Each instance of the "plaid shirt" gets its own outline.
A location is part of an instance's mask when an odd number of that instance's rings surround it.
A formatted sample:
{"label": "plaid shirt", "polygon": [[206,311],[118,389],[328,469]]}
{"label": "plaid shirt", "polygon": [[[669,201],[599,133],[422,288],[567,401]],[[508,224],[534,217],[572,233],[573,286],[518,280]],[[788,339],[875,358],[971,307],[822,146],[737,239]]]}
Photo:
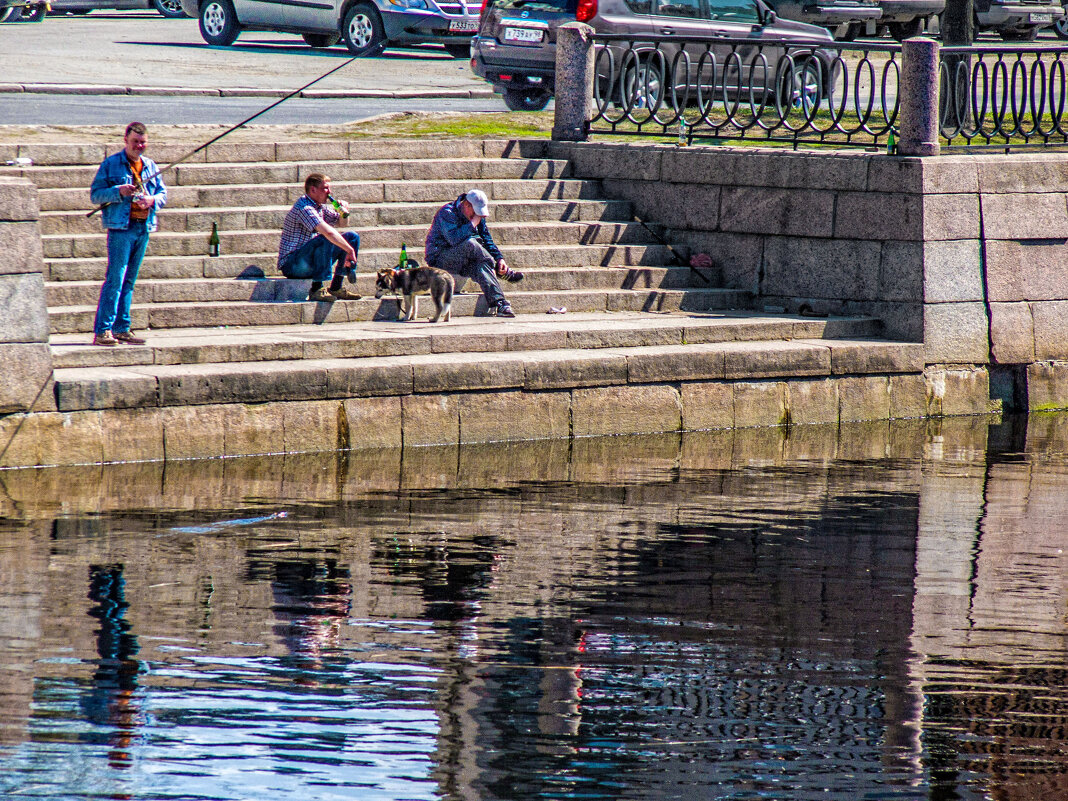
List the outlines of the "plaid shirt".
{"label": "plaid shirt", "polygon": [[278,263],[279,267],[286,258],[317,235],[316,228],[321,223],[336,225],[340,219],[340,214],[331,208],[321,206],[304,194],[287,213],[283,223],[279,251]]}

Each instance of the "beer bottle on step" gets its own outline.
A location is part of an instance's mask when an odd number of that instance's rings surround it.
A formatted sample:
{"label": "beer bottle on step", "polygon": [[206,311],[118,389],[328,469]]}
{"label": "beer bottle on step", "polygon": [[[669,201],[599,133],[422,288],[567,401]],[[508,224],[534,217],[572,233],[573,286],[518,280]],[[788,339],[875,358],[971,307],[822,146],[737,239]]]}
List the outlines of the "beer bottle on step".
{"label": "beer bottle on step", "polygon": [[400,269],[404,270],[408,269],[408,257],[406,249],[406,245],[402,242],[400,253],[399,265]]}
{"label": "beer bottle on step", "polygon": [[208,255],[212,257],[218,257],[220,253],[220,240],[218,232],[218,223],[213,220],[211,233],[209,239]]}

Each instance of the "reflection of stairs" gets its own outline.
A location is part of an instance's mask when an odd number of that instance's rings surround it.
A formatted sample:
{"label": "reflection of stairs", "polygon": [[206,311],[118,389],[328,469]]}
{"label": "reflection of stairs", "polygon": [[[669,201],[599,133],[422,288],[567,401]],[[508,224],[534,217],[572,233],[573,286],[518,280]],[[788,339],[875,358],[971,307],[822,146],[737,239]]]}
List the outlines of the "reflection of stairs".
{"label": "reflection of stairs", "polygon": [[[148,333],[148,347],[99,348],[88,345],[105,258],[99,220],[85,218],[89,185],[97,164],[35,166],[22,172],[39,186],[47,294],[59,410],[187,406],[520,389],[533,392],[648,383],[831,376],[837,373],[919,373],[919,346],[873,340],[880,325],[870,318],[813,319],[746,312],[752,299],[743,291],[710,287],[679,266],[651,229],[634,221],[629,203],[605,197],[599,182],[571,179],[567,162],[544,158],[545,143],[489,141],[359,142],[214,146],[204,163],[184,164],[167,176],[170,200],[149,248],[135,292],[134,329]],[[527,275],[523,283],[503,287],[520,317],[510,322],[481,316],[485,304],[473,282],[455,300],[451,324],[395,323],[396,301],[373,299],[375,270],[396,264],[401,243],[420,261],[423,239],[436,208],[473,186],[484,189],[493,203],[491,230],[512,265]],[[275,267],[280,222],[312,170],[331,176],[335,194],[353,204],[349,225],[362,235],[357,288],[364,299],[330,304],[306,303],[307,283],[281,279]],[[219,223],[222,256],[206,256],[211,223]],[[152,155],[162,164],[181,151],[157,145]],[[433,311],[430,299],[419,304],[423,320]],[[567,315],[545,315],[550,307],[567,307]]]}

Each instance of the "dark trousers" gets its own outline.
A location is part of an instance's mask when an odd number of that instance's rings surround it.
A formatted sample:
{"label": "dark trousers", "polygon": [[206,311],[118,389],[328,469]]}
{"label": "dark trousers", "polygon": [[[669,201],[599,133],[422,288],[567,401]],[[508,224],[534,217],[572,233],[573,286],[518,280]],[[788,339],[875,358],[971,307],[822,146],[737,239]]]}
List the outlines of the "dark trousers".
{"label": "dark trousers", "polygon": [[455,275],[473,280],[480,286],[490,308],[496,308],[500,303],[505,302],[505,297],[495,272],[495,261],[482,244],[477,239],[471,238],[455,246],[443,249],[436,254],[432,266],[445,270]]}

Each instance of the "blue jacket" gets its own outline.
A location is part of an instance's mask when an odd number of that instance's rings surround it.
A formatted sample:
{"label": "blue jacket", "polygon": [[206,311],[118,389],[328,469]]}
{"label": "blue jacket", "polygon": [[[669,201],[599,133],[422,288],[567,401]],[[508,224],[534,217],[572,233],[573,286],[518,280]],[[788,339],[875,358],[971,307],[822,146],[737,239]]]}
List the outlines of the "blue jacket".
{"label": "blue jacket", "polygon": [[485,219],[481,220],[476,229],[461,211],[460,206],[465,196],[461,195],[456,200],[446,204],[439,209],[434,218],[426,239],[424,253],[428,265],[434,265],[437,255],[446,248],[455,246],[471,238],[477,238],[495,260],[499,261],[503,256],[490,235]]}
{"label": "blue jacket", "polygon": [[[132,198],[120,196],[118,186],[134,183],[133,175],[124,150],[106,158],[100,165],[90,188],[90,200],[95,205],[107,204],[102,211],[102,224],[105,229],[126,230],[129,226]],[[150,232],[155,231],[157,227],[157,211],[165,205],[167,198],[167,191],[156,163],[142,154],[142,176],[149,177],[145,182],[145,192],[154,198],[155,203],[149,210],[145,228]]]}

